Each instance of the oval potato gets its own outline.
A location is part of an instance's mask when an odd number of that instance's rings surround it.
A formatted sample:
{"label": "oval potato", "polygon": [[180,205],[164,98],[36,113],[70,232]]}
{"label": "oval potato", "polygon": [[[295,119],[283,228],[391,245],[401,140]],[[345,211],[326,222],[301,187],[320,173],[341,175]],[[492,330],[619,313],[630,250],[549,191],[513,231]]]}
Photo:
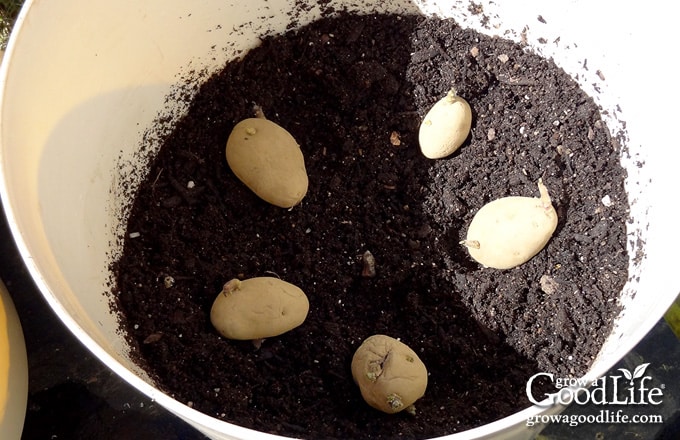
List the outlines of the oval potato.
{"label": "oval potato", "polygon": [[290,208],[300,203],[308,190],[308,179],[303,155],[298,144],[290,133],[276,123],[263,118],[248,118],[235,125],[227,141],[226,148],[226,158],[229,166],[236,176],[240,180],[259,197],[271,204],[284,208]]}
{"label": "oval potato", "polygon": [[280,335],[302,324],[306,318],[309,310],[309,302],[307,297],[301,289],[294,285],[273,277],[257,277],[241,281],[234,279],[226,283],[223,289],[213,303],[210,314],[211,323],[221,335],[228,339],[243,340],[256,340]]}
{"label": "oval potato", "polygon": [[405,344],[389,336],[377,334],[365,339],[353,356],[351,366],[352,375],[359,387],[363,398],[371,406],[386,413],[395,413],[408,408],[425,394],[428,380],[427,369],[415,352]]}
{"label": "oval potato", "polygon": [[453,88],[448,94],[433,105],[424,118],[419,130],[419,143],[423,155],[431,159],[443,158],[455,152],[466,140],[470,132],[472,121],[472,111],[467,101],[456,94]]}
{"label": "oval potato", "polygon": [[541,251],[550,239],[556,228],[558,220],[556,212],[552,204],[545,185],[539,180],[540,198],[514,196],[501,198],[488,203],[481,208],[474,216],[469,226],[466,239],[461,243],[467,246],[470,256],[478,262],[485,266],[498,269],[509,269],[524,263]]}

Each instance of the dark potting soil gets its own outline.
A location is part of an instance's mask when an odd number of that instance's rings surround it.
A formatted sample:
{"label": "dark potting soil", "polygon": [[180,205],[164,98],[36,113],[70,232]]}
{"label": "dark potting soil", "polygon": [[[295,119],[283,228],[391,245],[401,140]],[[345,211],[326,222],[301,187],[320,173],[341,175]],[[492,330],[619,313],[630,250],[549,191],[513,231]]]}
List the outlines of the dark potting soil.
{"label": "dark potting soil", "polygon": [[[530,405],[524,389],[528,378],[541,371],[568,378],[586,373],[619,312],[618,296],[627,278],[626,225],[628,209],[618,143],[611,138],[594,102],[560,68],[514,43],[459,28],[453,21],[411,16],[360,16],[338,14],[282,36],[265,37],[260,46],[205,81],[185,116],[167,133],[131,208],[124,250],[115,265],[117,299],[121,322],[137,360],[165,391],[206,414],[253,429],[305,438],[428,438],[484,425]],[[252,115],[256,103],[268,117],[290,131],[302,147],[309,176],[309,192],[300,205],[289,211],[264,203],[235,178],[223,157],[226,140],[235,123]],[[559,216],[559,225],[548,246],[529,262],[510,270],[487,269],[472,261],[460,243],[475,212],[490,200],[511,195],[538,196],[538,178],[546,183]],[[288,333],[265,341],[258,350],[249,342],[224,340],[209,322],[209,308],[226,280],[275,275],[304,289],[312,305],[306,322]],[[417,416],[381,414],[364,403],[351,377],[350,360],[356,348],[367,337],[380,332],[400,339],[416,351],[430,371],[426,395],[416,403]],[[442,160],[426,160],[419,151],[416,134],[422,116],[451,86],[470,103],[474,113],[471,137],[453,156]],[[362,255],[369,250],[375,258],[376,276],[362,277]]]}

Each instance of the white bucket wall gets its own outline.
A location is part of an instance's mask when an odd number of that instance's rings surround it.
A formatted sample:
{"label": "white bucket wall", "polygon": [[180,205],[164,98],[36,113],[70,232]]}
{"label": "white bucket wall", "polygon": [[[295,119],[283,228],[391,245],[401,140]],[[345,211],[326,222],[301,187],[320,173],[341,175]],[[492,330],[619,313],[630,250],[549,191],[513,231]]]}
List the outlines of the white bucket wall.
{"label": "white bucket wall", "polygon": [[[259,35],[282,31],[288,26],[294,1],[274,0],[263,2],[139,0],[77,0],[28,1],[24,6],[11,39],[0,74],[0,192],[13,234],[30,272],[52,308],[78,338],[115,372],[146,394],[214,438],[276,438],[216,420],[191,409],[158,391],[127,357],[127,346],[117,331],[117,321],[109,307],[108,266],[118,247],[129,190],[122,190],[119,175],[141,167],[137,152],[143,135],[160,112],[180,114],[184,109],[166,107],[165,99],[174,87],[197,71],[212,72],[257,43]],[[353,7],[352,1],[331,1],[330,6],[364,10],[433,13],[454,18],[461,24],[488,34],[526,41],[536,52],[555,59],[602,106],[614,135],[625,125],[628,138],[623,163],[629,174],[627,185],[632,212],[629,224],[631,261],[631,279],[624,291],[624,311],[587,377],[599,377],[639,342],[658,321],[680,290],[680,278],[675,276],[673,254],[680,242],[673,219],[674,188],[679,186],[673,105],[679,101],[670,63],[666,66],[664,38],[673,38],[671,16],[659,0],[637,4],[588,0],[475,2],[483,7],[483,14],[471,14],[468,1],[372,0]],[[529,438],[533,434],[524,426],[527,416],[560,410],[535,406],[488,425],[446,438]],[[319,16],[318,6],[294,15],[301,25]]]}

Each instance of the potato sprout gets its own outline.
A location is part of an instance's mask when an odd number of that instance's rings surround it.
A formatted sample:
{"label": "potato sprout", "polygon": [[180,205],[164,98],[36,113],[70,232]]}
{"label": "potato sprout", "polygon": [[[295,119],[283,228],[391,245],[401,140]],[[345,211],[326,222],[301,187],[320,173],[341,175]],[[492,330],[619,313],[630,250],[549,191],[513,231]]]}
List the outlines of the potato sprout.
{"label": "potato sprout", "polygon": [[303,291],[294,285],[273,277],[257,277],[244,280],[233,279],[225,284],[222,290],[213,303],[210,314],[211,323],[221,335],[228,339],[243,340],[257,340],[280,335],[302,324],[306,318],[309,308],[309,301]]}
{"label": "potato sprout", "polygon": [[470,106],[466,100],[457,95],[455,89],[451,89],[446,96],[439,100],[429,111],[424,118],[419,131],[419,142],[422,153],[428,158],[433,159],[443,158],[455,152],[466,140],[470,132],[472,120],[472,114]]}
{"label": "potato sprout", "polygon": [[371,406],[386,413],[395,413],[406,409],[414,413],[414,402],[423,396],[427,387],[428,377],[426,367],[413,350],[403,343],[391,337],[384,335],[373,335],[365,340],[354,354],[351,365],[352,375],[359,387],[363,398]]}
{"label": "potato sprout", "polygon": [[499,269],[509,269],[525,263],[542,250],[551,237],[557,226],[558,218],[545,185],[539,179],[538,183],[540,198],[514,196],[501,198],[488,203],[476,213],[469,226],[466,239],[460,243],[467,247],[471,257],[484,266]]}
{"label": "potato sprout", "polygon": [[285,208],[290,208],[300,203],[308,190],[308,178],[302,153],[298,144],[289,132],[277,124],[262,117],[245,119],[234,126],[226,145],[226,159],[231,169],[237,177],[241,181],[257,195],[264,200],[274,205]]}

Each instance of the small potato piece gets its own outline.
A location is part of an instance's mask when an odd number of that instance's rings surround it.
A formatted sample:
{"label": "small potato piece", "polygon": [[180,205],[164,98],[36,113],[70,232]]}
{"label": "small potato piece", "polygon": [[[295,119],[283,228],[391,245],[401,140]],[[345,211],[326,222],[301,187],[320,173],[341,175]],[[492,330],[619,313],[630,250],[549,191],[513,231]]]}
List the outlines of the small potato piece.
{"label": "small potato piece", "polygon": [[276,123],[263,118],[248,118],[235,125],[227,141],[226,148],[226,159],[231,169],[238,178],[259,197],[272,204],[284,208],[290,208],[300,203],[308,190],[308,179],[303,156],[299,146],[291,134]]}
{"label": "small potato piece", "polygon": [[379,334],[368,337],[356,351],[352,360],[351,367],[353,378],[360,388],[362,396],[369,405],[386,413],[396,413],[405,409],[413,409],[412,404],[424,395],[427,385],[428,379],[426,367],[413,350],[403,343],[391,337]]}
{"label": "small potato piece", "polygon": [[443,158],[455,152],[466,140],[470,132],[472,121],[472,114],[470,106],[466,100],[456,95],[455,89],[451,89],[446,96],[438,101],[429,111],[424,118],[419,131],[419,142],[422,153],[428,158],[433,159]]}
{"label": "small potato piece", "polygon": [[212,305],[210,316],[211,322],[218,332],[225,338],[239,340],[256,340],[280,335],[302,324],[306,318],[309,308],[309,301],[303,291],[294,285],[273,277],[258,277],[242,280],[234,279],[226,283]]}
{"label": "small potato piece", "polygon": [[469,226],[466,239],[460,243],[465,245],[473,259],[485,266],[498,269],[509,269],[525,263],[543,249],[556,229],[558,218],[545,185],[540,179],[538,183],[540,194],[540,198],[514,196],[497,199],[485,205],[476,213]]}

